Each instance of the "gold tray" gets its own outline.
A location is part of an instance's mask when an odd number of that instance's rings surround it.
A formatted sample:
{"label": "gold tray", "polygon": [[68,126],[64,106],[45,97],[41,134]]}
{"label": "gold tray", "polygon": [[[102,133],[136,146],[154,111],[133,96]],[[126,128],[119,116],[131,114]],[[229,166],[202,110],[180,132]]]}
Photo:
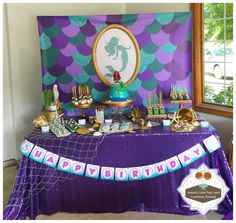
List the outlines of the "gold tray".
{"label": "gold tray", "polygon": [[73,103],[73,107],[76,109],[86,109],[91,107],[93,103],[88,103],[90,104],[82,104],[74,105]]}
{"label": "gold tray", "polygon": [[109,100],[107,101],[101,102],[104,104],[109,106],[114,107],[120,108],[129,106],[130,105],[134,102],[134,99],[128,99],[130,100],[122,101],[118,102]]}
{"label": "gold tray", "polygon": [[156,119],[161,118],[159,119],[163,118],[167,118],[167,114],[158,114],[154,115],[147,115],[148,120],[149,119],[153,119],[158,118]]}
{"label": "gold tray", "polygon": [[173,104],[185,104],[192,103],[192,100],[190,99],[188,100],[170,100],[170,103]]}

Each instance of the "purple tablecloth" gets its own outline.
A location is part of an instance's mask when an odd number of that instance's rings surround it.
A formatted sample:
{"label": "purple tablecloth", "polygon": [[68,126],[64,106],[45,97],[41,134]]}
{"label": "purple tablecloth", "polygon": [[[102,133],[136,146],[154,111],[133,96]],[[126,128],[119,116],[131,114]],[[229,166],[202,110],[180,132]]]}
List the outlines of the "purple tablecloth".
{"label": "purple tablecloth", "polygon": [[[76,175],[58,170],[36,162],[26,157],[22,157],[15,184],[9,203],[4,212],[4,219],[23,219],[27,216],[34,220],[38,214],[50,215],[59,212],[82,213],[94,213],[136,211],[147,211],[172,213],[186,215],[198,214],[194,211],[190,211],[189,207],[182,199],[177,189],[184,177],[189,173],[189,169],[199,167],[203,162],[211,168],[217,168],[230,190],[224,200],[218,207],[218,213],[227,214],[232,211],[232,199],[233,195],[232,184],[232,176],[223,149],[219,149],[212,153],[208,153],[204,156],[190,165],[181,168],[173,172],[155,178],[137,181],[130,181],[122,182],[94,179]],[[96,164],[101,166],[122,167],[142,166],[159,162],[165,160],[182,152],[198,143],[203,144],[203,140],[213,134],[217,135],[214,128],[204,129],[199,128],[193,132],[189,133],[178,133],[172,132],[167,128],[157,126],[148,131],[139,131],[135,134],[120,133],[108,135],[104,137],[82,136],[75,134],[62,138],[57,138],[51,133],[45,134],[41,134],[40,130],[34,130],[26,139],[35,144],[59,155],[82,162]]]}

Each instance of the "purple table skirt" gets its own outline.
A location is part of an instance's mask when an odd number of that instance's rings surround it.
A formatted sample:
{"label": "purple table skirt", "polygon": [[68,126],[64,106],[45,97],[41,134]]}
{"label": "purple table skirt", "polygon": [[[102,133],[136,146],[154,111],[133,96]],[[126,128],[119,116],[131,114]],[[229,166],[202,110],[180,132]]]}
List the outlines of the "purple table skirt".
{"label": "purple table skirt", "polygon": [[[155,178],[137,181],[118,182],[116,181],[106,181],[99,179],[93,179],[61,171],[36,162],[26,157],[22,157],[12,194],[7,207],[4,212],[4,219],[23,219],[27,216],[34,220],[38,214],[50,215],[59,212],[82,213],[102,213],[109,212],[118,213],[128,211],[140,211],[161,212],[188,215],[199,214],[195,211],[190,211],[189,207],[182,199],[177,189],[183,179],[189,172],[190,168],[197,168],[203,163],[207,164],[210,168],[217,168],[220,175],[222,176],[230,190],[222,203],[219,204],[217,212],[225,215],[232,211],[232,198],[233,196],[232,175],[224,153],[223,149],[219,149],[212,153],[208,153],[204,156],[190,165],[181,168],[173,172]],[[142,166],[159,162],[174,156],[199,143],[204,147],[202,143],[203,140],[213,134],[217,135],[214,128],[204,129],[198,129],[190,133],[175,133],[160,126],[152,128],[150,131],[141,132],[131,135],[119,133],[120,134],[112,134],[104,137],[82,136],[74,134],[64,138],[57,138],[50,133],[45,135],[41,134],[40,130],[35,130],[25,138],[33,143],[59,155],[82,162],[96,164],[101,166],[122,167]]]}

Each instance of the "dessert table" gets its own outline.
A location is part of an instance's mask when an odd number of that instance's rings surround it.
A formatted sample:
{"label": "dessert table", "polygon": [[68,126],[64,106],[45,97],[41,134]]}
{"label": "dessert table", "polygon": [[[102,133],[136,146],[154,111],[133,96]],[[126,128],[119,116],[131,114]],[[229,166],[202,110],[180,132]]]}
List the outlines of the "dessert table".
{"label": "dessert table", "polygon": [[122,181],[95,179],[77,175],[56,169],[23,156],[21,160],[14,186],[8,205],[4,212],[4,219],[24,219],[28,216],[31,219],[35,219],[38,214],[50,215],[59,212],[82,213],[102,213],[109,212],[118,213],[128,211],[138,211],[161,212],[188,215],[198,214],[198,212],[190,210],[188,205],[184,202],[177,190],[184,177],[189,174],[189,169],[198,167],[204,162],[209,168],[218,168],[218,173],[224,180],[226,184],[230,189],[224,200],[219,204],[217,212],[226,215],[232,211],[233,184],[231,171],[222,148],[210,153],[204,147],[203,140],[212,135],[218,136],[216,130],[211,126],[205,129],[198,128],[192,132],[172,132],[168,127],[156,126],[147,131],[137,130],[135,134],[121,133],[116,133],[97,137],[90,135],[83,135],[73,134],[69,136],[60,138],[55,137],[52,133],[42,134],[39,129],[35,129],[25,138],[36,145],[61,156],[89,164],[111,167],[130,167],[143,166],[163,161],[171,157],[175,156],[199,143],[206,151],[206,154],[189,165],[163,175],[149,179],[128,181]]}

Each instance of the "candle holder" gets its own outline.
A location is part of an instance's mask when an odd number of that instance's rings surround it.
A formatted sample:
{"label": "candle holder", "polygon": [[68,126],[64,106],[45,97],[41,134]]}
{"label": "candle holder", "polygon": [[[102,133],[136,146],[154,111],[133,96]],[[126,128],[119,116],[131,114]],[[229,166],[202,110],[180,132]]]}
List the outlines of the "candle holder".
{"label": "candle holder", "polygon": [[91,95],[89,86],[87,85],[83,85],[85,86],[78,86],[78,97],[77,94],[76,86],[73,86],[72,89],[72,104],[75,110],[76,109],[80,109],[82,114],[80,118],[84,118],[86,119],[88,118],[86,114],[86,110],[92,107],[93,105],[93,99]]}

